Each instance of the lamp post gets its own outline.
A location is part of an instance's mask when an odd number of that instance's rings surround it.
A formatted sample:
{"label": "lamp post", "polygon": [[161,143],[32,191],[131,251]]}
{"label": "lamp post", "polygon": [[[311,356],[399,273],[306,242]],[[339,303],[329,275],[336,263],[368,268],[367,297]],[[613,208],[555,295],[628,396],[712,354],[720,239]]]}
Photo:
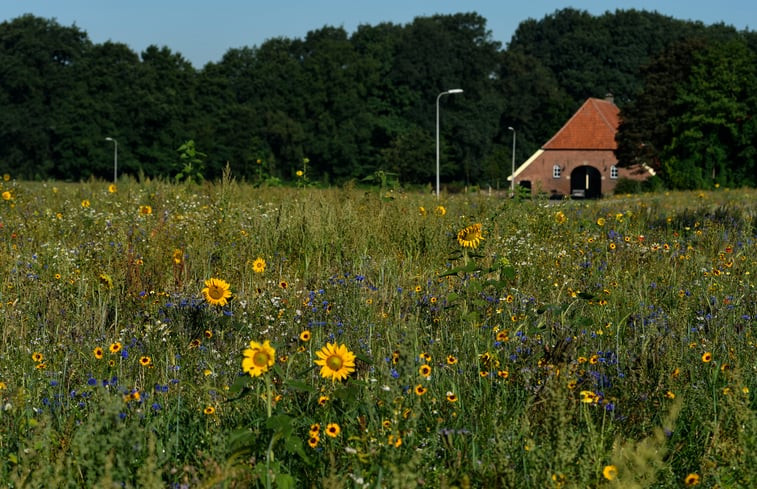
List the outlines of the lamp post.
{"label": "lamp post", "polygon": [[114,143],[114,177],[113,179],[114,183],[117,183],[117,170],[118,148],[118,144],[116,139],[110,137],[106,137],[105,139],[106,141],[110,141]]}
{"label": "lamp post", "polygon": [[513,135],[512,152],[511,175],[511,197],[514,197],[514,183],[515,161],[516,137],[516,132],[513,127],[509,126],[508,130],[512,131]]}
{"label": "lamp post", "polygon": [[459,89],[452,89],[439,93],[436,99],[436,193],[437,199],[439,199],[440,193],[440,149],[439,126],[439,102],[441,97],[445,95],[462,93],[464,90],[457,88]]}

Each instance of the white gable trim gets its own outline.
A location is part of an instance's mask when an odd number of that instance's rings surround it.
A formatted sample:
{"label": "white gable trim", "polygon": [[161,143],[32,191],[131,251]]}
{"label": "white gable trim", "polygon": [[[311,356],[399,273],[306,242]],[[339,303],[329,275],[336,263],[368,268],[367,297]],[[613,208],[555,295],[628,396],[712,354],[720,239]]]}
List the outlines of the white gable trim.
{"label": "white gable trim", "polygon": [[507,181],[512,181],[512,177],[516,177],[526,169],[531,163],[537,159],[544,153],[544,149],[539,149],[527,160],[522,164],[518,167],[513,175],[507,177]]}

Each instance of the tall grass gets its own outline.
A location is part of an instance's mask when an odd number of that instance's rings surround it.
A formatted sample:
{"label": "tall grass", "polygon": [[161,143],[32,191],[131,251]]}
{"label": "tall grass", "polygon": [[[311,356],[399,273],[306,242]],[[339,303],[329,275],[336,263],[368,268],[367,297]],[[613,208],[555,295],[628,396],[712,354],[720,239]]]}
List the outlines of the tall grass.
{"label": "tall grass", "polygon": [[[755,191],[745,190],[624,196],[593,202],[514,201],[483,195],[434,196],[397,192],[386,194],[356,189],[260,189],[236,182],[227,175],[222,182],[197,186],[122,180],[114,193],[102,181],[77,184],[3,181],[0,211],[1,329],[0,362],[0,480],[10,487],[472,487],[757,487],[755,307]],[[335,341],[357,354],[356,370],[344,383],[321,378],[315,352]],[[242,354],[251,341],[269,340],[276,350],[275,367],[258,378],[241,373]],[[227,306],[212,306],[200,294],[211,276],[229,282],[233,296]],[[481,222],[484,239],[477,248],[462,250],[456,239],[459,229]],[[328,423],[340,426],[336,438],[325,434]],[[265,271],[256,273],[252,262],[265,259]],[[319,436],[311,440],[311,426],[318,424]]]}

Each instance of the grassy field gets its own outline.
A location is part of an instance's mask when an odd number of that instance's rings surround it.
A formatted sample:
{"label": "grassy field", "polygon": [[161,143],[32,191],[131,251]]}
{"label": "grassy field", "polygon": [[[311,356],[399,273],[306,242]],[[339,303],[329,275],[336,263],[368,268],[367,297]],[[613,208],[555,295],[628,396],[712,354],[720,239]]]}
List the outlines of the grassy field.
{"label": "grassy field", "polygon": [[0,308],[0,482],[7,487],[208,487],[509,487],[526,488],[617,487],[757,487],[757,292],[755,288],[757,191],[743,190],[622,196],[596,201],[514,201],[483,195],[385,194],[357,189],[256,189],[227,177],[221,182],[196,186],[122,180],[116,188],[103,182],[73,184],[2,181],[0,208]]}

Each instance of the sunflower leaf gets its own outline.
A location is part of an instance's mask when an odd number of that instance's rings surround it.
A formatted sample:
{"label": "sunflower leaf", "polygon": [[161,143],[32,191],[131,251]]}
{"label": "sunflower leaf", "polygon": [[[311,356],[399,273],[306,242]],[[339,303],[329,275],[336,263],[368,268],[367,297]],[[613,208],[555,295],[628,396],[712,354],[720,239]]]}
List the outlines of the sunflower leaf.
{"label": "sunflower leaf", "polygon": [[265,426],[272,429],[283,437],[287,437],[292,433],[293,429],[293,417],[283,414],[278,414],[272,416],[265,421]]}
{"label": "sunflower leaf", "polygon": [[296,391],[314,393],[318,390],[304,382],[295,380],[285,380],[284,385]]}
{"label": "sunflower leaf", "polygon": [[248,375],[239,375],[235,380],[231,386],[230,385],[229,392],[232,394],[240,394],[238,398],[243,396],[248,393],[243,391],[252,390],[247,387],[251,382],[253,378]]}
{"label": "sunflower leaf", "polygon": [[359,352],[354,352],[355,354],[356,359],[357,359],[369,365],[373,363],[371,358],[370,358],[363,354]]}

